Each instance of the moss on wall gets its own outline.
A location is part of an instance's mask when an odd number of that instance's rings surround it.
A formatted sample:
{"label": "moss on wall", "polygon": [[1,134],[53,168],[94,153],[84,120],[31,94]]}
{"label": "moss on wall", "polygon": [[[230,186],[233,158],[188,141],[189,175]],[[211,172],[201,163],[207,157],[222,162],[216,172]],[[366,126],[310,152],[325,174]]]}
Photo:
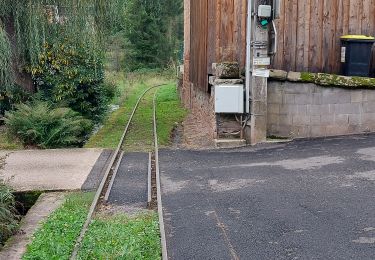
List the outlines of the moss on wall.
{"label": "moss on wall", "polygon": [[[375,78],[357,77],[353,76],[353,77],[322,73],[317,73],[303,72],[299,73],[293,72],[289,72],[288,75],[293,74],[293,82],[313,83],[321,86],[332,87],[350,88],[351,89],[360,88],[364,88],[375,89]],[[278,80],[291,81],[289,76],[283,77],[285,78],[280,78],[281,72],[273,70],[270,75],[270,80]]]}

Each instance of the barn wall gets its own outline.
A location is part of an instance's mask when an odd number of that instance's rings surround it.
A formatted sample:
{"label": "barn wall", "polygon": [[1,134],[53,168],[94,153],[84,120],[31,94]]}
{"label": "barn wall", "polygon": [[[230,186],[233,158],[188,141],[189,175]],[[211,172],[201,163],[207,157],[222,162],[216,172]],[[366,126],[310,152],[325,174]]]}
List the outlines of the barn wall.
{"label": "barn wall", "polygon": [[190,74],[184,78],[193,84],[193,88],[197,88],[203,91],[208,91],[208,75],[212,73],[212,63],[227,62],[238,62],[243,69],[245,62],[246,38],[246,0],[185,0],[185,73]]}
{"label": "barn wall", "polygon": [[276,20],[278,31],[278,44],[279,48],[278,53],[273,63],[273,68],[289,71],[306,71],[315,72],[340,73],[340,36],[348,34],[356,34],[375,35],[375,0],[282,0],[280,19]]}

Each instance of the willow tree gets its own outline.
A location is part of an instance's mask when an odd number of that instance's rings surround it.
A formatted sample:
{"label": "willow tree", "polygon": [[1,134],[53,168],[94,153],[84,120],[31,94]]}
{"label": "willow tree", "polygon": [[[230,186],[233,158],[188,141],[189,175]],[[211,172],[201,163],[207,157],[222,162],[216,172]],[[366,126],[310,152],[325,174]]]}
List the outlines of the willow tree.
{"label": "willow tree", "polygon": [[118,17],[118,5],[123,4],[121,0],[8,0],[0,0],[0,58],[3,64],[9,64],[10,60],[12,66],[0,67],[0,91],[11,86],[13,82],[27,89],[32,89],[32,83],[29,76],[25,72],[25,66],[33,66],[37,64],[40,56],[45,50],[45,43],[57,41],[63,36],[68,35],[78,43],[90,44],[96,47],[103,45],[103,40],[108,28],[111,28],[112,24],[116,22],[114,18]]}

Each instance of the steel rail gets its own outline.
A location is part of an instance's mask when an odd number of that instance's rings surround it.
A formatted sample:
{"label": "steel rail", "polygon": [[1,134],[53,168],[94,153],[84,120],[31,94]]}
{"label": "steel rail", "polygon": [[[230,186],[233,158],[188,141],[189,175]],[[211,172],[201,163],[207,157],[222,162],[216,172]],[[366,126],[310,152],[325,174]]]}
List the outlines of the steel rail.
{"label": "steel rail", "polygon": [[[138,108],[140,103],[146,94],[152,89],[167,85],[168,84],[161,84],[150,87],[143,92],[139,97],[132,111],[117,147],[115,151],[107,168],[99,186],[95,194],[93,201],[91,205],[85,222],[76,241],[74,248],[70,257],[70,260],[77,260],[78,253],[85,235],[92,220],[93,215],[99,203],[101,197],[104,192],[105,187],[111,172],[113,172],[114,177],[117,173],[118,168],[117,165],[119,160],[121,160],[120,155],[121,149],[125,139],[128,132],[133,118]],[[109,194],[110,191],[106,191],[105,194]]]}
{"label": "steel rail", "polygon": [[158,213],[159,227],[161,240],[162,252],[162,260],[168,260],[168,256],[166,240],[165,225],[164,226],[163,210],[161,194],[161,181],[160,177],[159,158],[158,138],[157,131],[157,90],[154,94],[153,103],[153,114],[154,136],[154,140],[155,152],[154,150],[156,176],[157,194],[157,205]]}

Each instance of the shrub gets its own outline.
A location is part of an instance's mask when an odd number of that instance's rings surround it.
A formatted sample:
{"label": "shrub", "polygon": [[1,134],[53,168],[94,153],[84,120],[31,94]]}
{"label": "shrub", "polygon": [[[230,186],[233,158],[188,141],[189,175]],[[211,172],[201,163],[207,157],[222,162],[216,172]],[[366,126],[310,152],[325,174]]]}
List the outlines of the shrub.
{"label": "shrub", "polygon": [[9,133],[17,138],[26,145],[35,146],[42,148],[57,148],[80,145],[84,142],[88,133],[91,131],[92,127],[91,121],[84,118],[69,108],[53,108],[52,105],[46,102],[36,101],[30,103],[17,105],[14,111],[6,113],[5,118],[5,122],[8,128]]}
{"label": "shrub", "polygon": [[0,248],[7,239],[14,233],[18,226],[19,217],[16,211],[15,206],[16,202],[10,188],[7,186],[0,180]]}
{"label": "shrub", "polygon": [[33,76],[34,81],[39,91],[42,91],[46,100],[51,101],[70,108],[91,120],[100,121],[107,110],[108,104],[113,96],[116,88],[104,82],[104,78],[103,55],[91,45],[86,43],[73,42],[67,38],[63,38],[52,44],[45,44],[45,51],[40,55],[38,65],[30,68],[29,69]]}

